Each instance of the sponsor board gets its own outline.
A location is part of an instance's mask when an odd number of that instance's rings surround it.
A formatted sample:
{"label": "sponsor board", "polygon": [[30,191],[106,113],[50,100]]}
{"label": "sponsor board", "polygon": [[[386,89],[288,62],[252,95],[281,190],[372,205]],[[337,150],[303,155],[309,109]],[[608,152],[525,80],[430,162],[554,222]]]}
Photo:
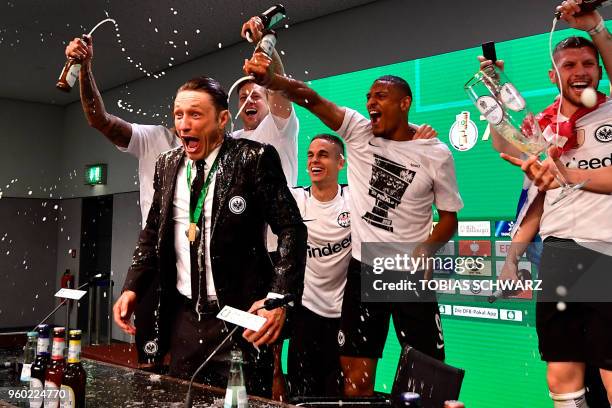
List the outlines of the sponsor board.
{"label": "sponsor board", "polygon": [[450,258],[444,262],[440,263],[436,263],[435,267],[433,271],[434,273],[439,274],[443,274],[448,275],[455,272],[455,260],[454,258]]}
{"label": "sponsor board", "polygon": [[452,315],[452,306],[450,305],[439,304],[439,313],[442,315]]}
{"label": "sponsor board", "polygon": [[460,256],[492,256],[491,247],[491,242],[487,240],[460,240],[459,243],[459,252],[458,250]]}
{"label": "sponsor board", "polygon": [[[532,273],[532,266],[531,262],[527,261],[519,261],[518,265],[518,269],[525,269]],[[498,261],[500,260],[496,261],[496,276],[500,276],[505,261]]]}
{"label": "sponsor board", "polygon": [[[460,295],[480,296],[484,296],[488,297],[488,296],[492,295],[493,291],[491,285],[481,285],[485,281],[477,280],[461,280],[461,287],[459,291]],[[464,287],[468,288],[470,289],[464,289]]]}
{"label": "sponsor board", "polygon": [[455,242],[453,241],[449,241],[446,243],[436,251],[436,255],[455,255]]}
{"label": "sponsor board", "polygon": [[498,309],[492,308],[475,307],[467,306],[459,306],[455,305],[452,309],[452,313],[456,316],[467,317],[488,319],[492,319],[497,320],[499,315]]}
{"label": "sponsor board", "polygon": [[462,272],[455,272],[459,275],[474,276],[492,276],[492,262],[489,260],[481,260],[481,264],[474,264],[470,268],[467,263]]}
{"label": "sponsor board", "polygon": [[522,322],[523,320],[523,312],[519,310],[512,310],[500,309],[499,312],[499,316],[500,320],[515,321]]}
{"label": "sponsor board", "polygon": [[454,281],[456,280],[452,279],[434,279],[439,282],[442,281],[448,282],[448,284],[447,289],[443,289],[444,286],[439,284],[437,286],[436,293],[443,294],[455,294]]}
{"label": "sponsor board", "polygon": [[[513,299],[527,299],[529,300],[533,298],[533,290],[525,290],[521,291],[514,295],[508,296],[508,298]],[[518,269],[524,269],[532,273],[532,264],[528,261],[519,261],[518,265]],[[496,276],[500,276],[505,261],[496,261]],[[532,279],[536,278],[532,274]]]}
{"label": "sponsor board", "polygon": [[510,237],[510,234],[514,225],[514,221],[495,221],[495,231],[494,236],[497,237]]}
{"label": "sponsor board", "polygon": [[487,237],[491,235],[491,228],[490,221],[458,221],[458,236],[475,237]]}
{"label": "sponsor board", "polygon": [[[508,251],[511,245],[511,241],[499,240],[495,242],[495,255],[499,257],[507,257]],[[524,253],[520,256],[524,257],[526,253]]]}

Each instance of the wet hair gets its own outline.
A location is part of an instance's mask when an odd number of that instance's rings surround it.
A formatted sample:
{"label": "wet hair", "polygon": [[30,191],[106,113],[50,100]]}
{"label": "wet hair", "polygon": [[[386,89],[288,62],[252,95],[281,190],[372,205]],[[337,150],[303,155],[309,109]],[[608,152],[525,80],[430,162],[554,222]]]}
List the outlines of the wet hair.
{"label": "wet hair", "polygon": [[408,83],[404,79],[397,76],[391,75],[385,75],[376,79],[373,83],[380,82],[387,82],[392,84],[399,89],[403,93],[407,96],[412,97],[412,92],[410,87]]}
{"label": "wet hair", "polygon": [[257,83],[253,80],[245,80],[238,85],[236,89],[236,95],[239,96],[241,90],[245,85],[250,84],[255,84]]}
{"label": "wet hair", "polygon": [[344,144],[340,138],[334,135],[328,134],[318,134],[311,139],[310,143],[311,143],[315,140],[320,139],[325,140],[333,144],[337,145],[343,157],[345,153],[345,151]]}
{"label": "wet hair", "polygon": [[217,111],[227,110],[228,108],[227,94],[219,82],[212,78],[204,76],[200,76],[191,79],[178,88],[177,94],[182,91],[190,90],[197,91],[202,91],[208,94],[212,99]]}
{"label": "wet hair", "polygon": [[571,36],[559,42],[554,48],[553,52],[553,56],[556,56],[558,52],[564,50],[569,49],[590,48],[594,53],[597,61],[599,61],[599,53],[593,42],[588,39],[584,37],[578,36]]}

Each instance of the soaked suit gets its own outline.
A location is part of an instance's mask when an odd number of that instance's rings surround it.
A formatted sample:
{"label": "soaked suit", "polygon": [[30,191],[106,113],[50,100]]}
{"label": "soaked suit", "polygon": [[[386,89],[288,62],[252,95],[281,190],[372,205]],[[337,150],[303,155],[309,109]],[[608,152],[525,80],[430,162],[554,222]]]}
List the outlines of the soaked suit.
{"label": "soaked suit", "polygon": [[[227,305],[247,311],[253,302],[265,298],[268,292],[283,294],[293,293],[299,300],[303,287],[307,233],[298,208],[287,186],[278,154],[273,147],[244,139],[232,139],[226,135],[219,152],[212,209],[210,250],[213,278],[219,304],[211,305],[207,301],[205,288],[198,287],[192,272],[192,300],[187,299],[176,291],[177,274],[174,241],[173,201],[177,181],[177,173],[185,154],[183,146],[161,154],[157,162],[154,181],[155,193],[145,228],[141,231],[123,290],[132,290],[138,295],[146,289],[152,276],[159,276],[160,301],[157,308],[155,325],[156,341],[146,345],[161,355],[170,348],[171,360],[171,375],[188,378],[231,328],[215,317],[219,307]],[[242,337],[242,330],[238,330],[232,341],[233,345],[242,349],[245,360],[245,373],[248,394],[269,396],[272,377],[272,354],[265,346],[259,354]],[[224,387],[227,372],[225,360],[231,346],[227,345],[211,363],[201,381]],[[266,248],[265,233],[266,223],[279,238],[279,257],[273,265]],[[197,273],[205,277],[203,254],[202,250]],[[229,208],[237,203],[236,197],[242,197],[243,208]],[[204,216],[199,221],[199,229],[204,232]]]}

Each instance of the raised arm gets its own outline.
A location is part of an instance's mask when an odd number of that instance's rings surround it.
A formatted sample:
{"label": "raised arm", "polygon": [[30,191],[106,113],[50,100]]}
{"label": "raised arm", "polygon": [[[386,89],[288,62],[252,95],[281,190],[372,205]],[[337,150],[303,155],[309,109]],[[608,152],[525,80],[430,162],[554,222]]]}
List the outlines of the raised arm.
{"label": "raised arm", "polygon": [[132,131],[131,124],[120,118],[110,114],[106,110],[102,99],[97,87],[92,70],[93,48],[93,40],[91,36],[87,38],[87,42],[80,38],[76,38],[71,41],[65,49],[65,53],[68,58],[75,58],[81,60],[80,83],[80,94],[83,110],[89,125],[102,133],[114,144],[120,147],[127,148],[131,139]]}
{"label": "raised arm", "polygon": [[244,68],[244,72],[255,77],[256,82],[272,91],[278,91],[282,93],[285,98],[307,109],[320,119],[324,124],[334,131],[337,131],[341,126],[344,119],[345,109],[322,97],[304,83],[304,82],[288,78],[273,72],[273,65],[272,60],[266,55],[260,52],[256,52],[250,60],[245,61]]}
{"label": "raised arm", "polygon": [[[292,109],[291,101],[282,93],[268,90],[268,100],[271,113],[275,116],[283,118],[287,118],[290,116]],[[247,38],[246,33],[248,29],[252,34],[253,43],[257,43],[261,40],[264,27],[260,18],[256,16],[252,18],[242,25],[241,35],[243,38]],[[274,48],[272,56],[272,72],[281,76],[285,76],[285,72],[283,64],[278,52]]]}
{"label": "raised arm", "polygon": [[539,193],[530,206],[526,214],[513,238],[504,264],[499,279],[502,280],[517,280],[518,263],[521,256],[526,250],[528,246],[533,240],[539,230],[539,224],[543,211],[544,193]]}
{"label": "raised arm", "polygon": [[556,159],[553,164],[553,157],[549,148],[549,157],[540,165],[537,156],[531,156],[526,160],[522,160],[502,154],[502,158],[515,165],[520,167],[534,183],[540,191],[546,191],[552,189],[561,187],[554,176],[558,170],[570,184],[579,184],[585,182],[582,189],[591,192],[603,194],[612,194],[612,167],[603,167],[596,169],[582,169],[568,168]]}
{"label": "raised arm", "polygon": [[566,0],[557,7],[557,11],[561,12],[561,19],[565,20],[571,27],[577,29],[585,31],[590,35],[593,42],[597,48],[600,54],[607,74],[610,76],[612,72],[612,36],[605,27],[602,16],[596,11],[585,13],[578,16],[574,15],[581,10],[574,0]]}

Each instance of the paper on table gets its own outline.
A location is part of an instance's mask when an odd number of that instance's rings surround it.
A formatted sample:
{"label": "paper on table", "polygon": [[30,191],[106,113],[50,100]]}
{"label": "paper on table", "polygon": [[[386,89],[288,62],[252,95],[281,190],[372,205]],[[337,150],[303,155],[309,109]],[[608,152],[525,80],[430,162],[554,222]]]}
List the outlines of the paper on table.
{"label": "paper on table", "polygon": [[80,300],[87,292],[82,290],[63,288],[56,292],[55,297],[71,299],[76,300]]}

